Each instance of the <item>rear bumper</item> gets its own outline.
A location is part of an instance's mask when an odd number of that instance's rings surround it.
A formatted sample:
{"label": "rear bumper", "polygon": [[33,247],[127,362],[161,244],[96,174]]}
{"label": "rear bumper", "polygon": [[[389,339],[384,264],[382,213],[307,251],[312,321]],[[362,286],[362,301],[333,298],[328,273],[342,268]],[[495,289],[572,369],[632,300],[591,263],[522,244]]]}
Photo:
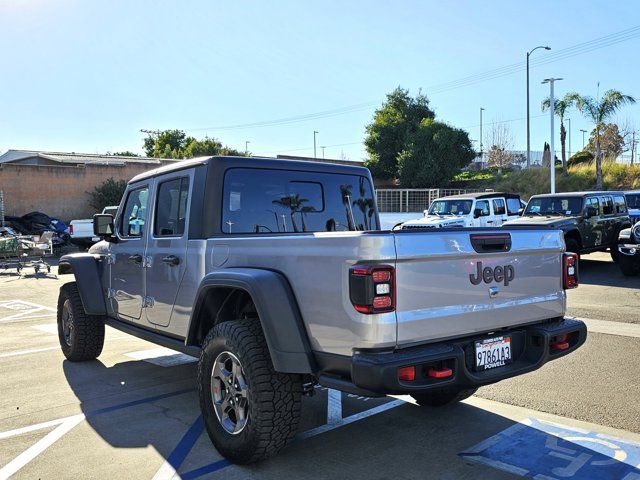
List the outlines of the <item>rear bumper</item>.
{"label": "rear bumper", "polygon": [[[462,339],[408,348],[391,352],[362,352],[352,355],[350,369],[350,380],[324,375],[320,376],[320,383],[326,386],[362,394],[376,395],[393,394],[403,394],[445,387],[471,388],[489,384],[536,370],[547,362],[569,354],[578,348],[586,341],[587,333],[586,325],[580,321],[569,319],[556,320],[486,335],[473,336]],[[475,341],[484,338],[509,335],[512,342],[513,362],[505,366],[483,371],[475,371]],[[402,381],[398,379],[398,367],[416,366],[416,377],[414,381]],[[429,368],[453,370],[451,376],[444,378],[433,378],[427,375]],[[567,349],[559,350],[551,348],[551,343],[557,342],[557,337],[567,334]]]}

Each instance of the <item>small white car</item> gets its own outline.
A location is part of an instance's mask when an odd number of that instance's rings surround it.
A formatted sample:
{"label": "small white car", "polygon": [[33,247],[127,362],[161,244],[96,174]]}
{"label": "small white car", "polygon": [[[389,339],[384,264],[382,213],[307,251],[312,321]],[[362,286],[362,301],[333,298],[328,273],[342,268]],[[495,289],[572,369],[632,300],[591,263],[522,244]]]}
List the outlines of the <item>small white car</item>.
{"label": "small white car", "polygon": [[496,227],[500,226],[506,221],[520,216],[526,205],[518,195],[499,192],[483,192],[443,197],[432,202],[429,209],[425,211],[424,217],[402,223],[401,229],[420,228]]}

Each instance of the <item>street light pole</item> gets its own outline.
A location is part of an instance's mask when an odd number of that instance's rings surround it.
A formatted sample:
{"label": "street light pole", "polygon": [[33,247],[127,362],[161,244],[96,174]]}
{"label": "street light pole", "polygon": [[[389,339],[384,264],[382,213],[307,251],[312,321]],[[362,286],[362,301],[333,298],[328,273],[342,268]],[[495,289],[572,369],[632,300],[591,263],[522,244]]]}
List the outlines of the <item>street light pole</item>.
{"label": "street light pole", "polygon": [[555,195],[555,160],[554,137],[554,120],[555,112],[553,106],[555,105],[554,92],[554,82],[562,80],[562,78],[548,78],[543,81],[542,84],[549,83],[550,85],[550,101],[549,105],[551,106],[550,111],[550,132],[551,136],[550,141],[550,193]]}
{"label": "street light pole", "polygon": [[583,151],[585,147],[585,133],[588,131],[584,129],[581,129],[583,142],[583,149],[582,147]]}
{"label": "street light pole", "polygon": [[484,168],[483,161],[483,111],[485,110],[482,106],[480,109],[480,149],[481,167]]}
{"label": "street light pole", "polygon": [[[526,57],[526,89],[527,123],[526,121],[527,129],[527,145],[526,164],[527,168],[530,167],[530,112],[529,89],[529,58],[532,53],[536,50],[542,48],[546,50],[551,50],[550,46],[538,46],[533,49],[527,52]],[[554,110],[552,103],[551,110]]]}
{"label": "street light pole", "polygon": [[248,144],[252,142],[248,141],[245,141],[245,156],[248,156]]}
{"label": "street light pole", "polygon": [[325,150],[326,146],[322,146],[320,147],[322,150],[322,158],[325,159]]}
{"label": "street light pole", "polygon": [[315,131],[313,132],[314,136],[314,158],[317,158],[316,149],[316,136],[319,132],[317,131]]}

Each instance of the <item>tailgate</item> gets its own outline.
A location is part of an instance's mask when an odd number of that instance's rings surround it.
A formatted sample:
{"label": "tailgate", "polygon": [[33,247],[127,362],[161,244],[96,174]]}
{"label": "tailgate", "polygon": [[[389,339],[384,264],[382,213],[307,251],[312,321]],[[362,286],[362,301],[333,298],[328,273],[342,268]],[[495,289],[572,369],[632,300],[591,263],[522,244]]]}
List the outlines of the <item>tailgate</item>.
{"label": "tailgate", "polygon": [[397,293],[396,308],[398,327],[398,345],[457,337],[535,322],[564,315],[565,295],[562,284],[562,252],[565,247],[561,231],[531,229],[485,230],[459,229],[448,231],[400,231],[395,234],[397,259],[396,270]]}

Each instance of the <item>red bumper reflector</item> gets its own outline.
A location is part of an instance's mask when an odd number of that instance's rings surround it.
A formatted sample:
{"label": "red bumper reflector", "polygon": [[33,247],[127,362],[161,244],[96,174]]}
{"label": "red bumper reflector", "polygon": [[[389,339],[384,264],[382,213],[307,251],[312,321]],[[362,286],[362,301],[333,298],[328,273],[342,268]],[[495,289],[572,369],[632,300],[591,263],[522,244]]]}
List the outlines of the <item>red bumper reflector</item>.
{"label": "red bumper reflector", "polygon": [[569,348],[569,343],[567,342],[555,342],[550,344],[552,350],[565,350]]}
{"label": "red bumper reflector", "polygon": [[438,370],[434,369],[430,369],[428,372],[428,376],[434,378],[446,378],[452,376],[452,369],[442,369]]}
{"label": "red bumper reflector", "polygon": [[415,379],[416,369],[415,371],[415,366],[407,366],[409,367],[404,367],[398,368],[397,373],[398,371],[398,379],[402,381],[414,381]]}
{"label": "red bumper reflector", "polygon": [[373,302],[373,307],[376,309],[389,308],[392,304],[392,300],[390,296],[377,296],[379,297],[374,297]]}

